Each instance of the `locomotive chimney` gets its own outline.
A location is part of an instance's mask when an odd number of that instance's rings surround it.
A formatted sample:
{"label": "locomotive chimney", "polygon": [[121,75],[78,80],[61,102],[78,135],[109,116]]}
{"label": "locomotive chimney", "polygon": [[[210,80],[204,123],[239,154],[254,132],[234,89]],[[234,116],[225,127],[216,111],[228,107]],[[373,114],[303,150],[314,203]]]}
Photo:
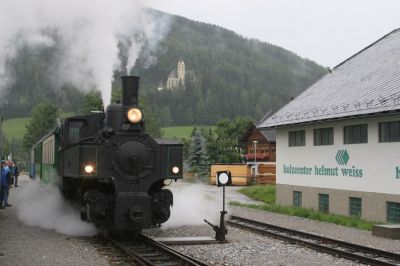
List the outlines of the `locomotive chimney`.
{"label": "locomotive chimney", "polygon": [[133,106],[137,106],[138,102],[139,79],[139,77],[133,76],[122,76],[122,103],[125,110],[126,107]]}

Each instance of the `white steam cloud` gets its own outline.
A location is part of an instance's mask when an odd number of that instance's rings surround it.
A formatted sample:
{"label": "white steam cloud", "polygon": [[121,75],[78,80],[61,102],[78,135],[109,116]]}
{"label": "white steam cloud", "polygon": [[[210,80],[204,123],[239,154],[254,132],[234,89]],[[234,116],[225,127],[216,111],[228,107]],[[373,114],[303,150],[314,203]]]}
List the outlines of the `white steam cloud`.
{"label": "white steam cloud", "polygon": [[6,71],[6,62],[13,59],[21,46],[38,47],[50,47],[56,44],[62,44],[62,55],[59,55],[60,64],[53,71],[58,81],[72,84],[79,88],[98,88],[102,93],[103,101],[106,106],[110,103],[111,93],[111,85],[113,78],[113,71],[121,67],[118,44],[122,42],[128,49],[127,73],[134,65],[143,45],[154,46],[165,35],[169,24],[165,16],[157,18],[149,13],[145,6],[146,0],[86,0],[82,1],[74,0],[0,0],[0,90],[10,83]]}
{"label": "white steam cloud", "polygon": [[[219,224],[220,212],[222,209],[222,193],[218,193],[205,189],[207,187],[203,184],[185,184],[183,185],[175,184],[169,188],[173,192],[174,198],[174,204],[171,210],[171,217],[166,223],[162,225],[163,228],[174,227],[186,225],[205,225],[204,219],[205,219],[214,224]],[[229,208],[229,204],[226,204],[225,208]]]}
{"label": "white steam cloud", "polygon": [[81,221],[79,211],[71,207],[63,198],[59,190],[54,186],[41,184],[37,181],[30,181],[20,188],[16,194],[14,200],[14,206],[16,207],[19,220],[29,226],[38,226],[47,229],[51,229],[64,234],[74,236],[90,236],[96,234],[97,231],[94,225]]}

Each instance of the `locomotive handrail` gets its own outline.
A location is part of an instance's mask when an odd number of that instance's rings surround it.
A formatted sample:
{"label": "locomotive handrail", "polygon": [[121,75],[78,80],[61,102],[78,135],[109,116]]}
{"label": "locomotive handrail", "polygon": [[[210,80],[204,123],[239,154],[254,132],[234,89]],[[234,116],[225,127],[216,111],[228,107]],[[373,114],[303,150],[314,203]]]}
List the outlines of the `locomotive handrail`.
{"label": "locomotive handrail", "polygon": [[95,139],[99,137],[97,136],[91,136],[83,138],[76,142],[69,144],[65,145],[65,147],[60,149],[59,151],[62,151],[68,148],[78,145],[83,142],[89,139]]}

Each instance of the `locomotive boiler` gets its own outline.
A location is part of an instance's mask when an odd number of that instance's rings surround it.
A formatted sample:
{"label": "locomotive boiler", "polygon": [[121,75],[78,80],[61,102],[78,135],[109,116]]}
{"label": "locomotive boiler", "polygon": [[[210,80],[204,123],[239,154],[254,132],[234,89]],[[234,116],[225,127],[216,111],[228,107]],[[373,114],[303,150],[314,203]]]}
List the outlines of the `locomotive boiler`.
{"label": "locomotive boiler", "polygon": [[138,104],[139,77],[125,76],[122,79],[122,102],[109,105],[105,113],[101,112],[83,116],[77,116],[66,118],[62,124],[36,144],[32,151],[34,168],[42,180],[47,180],[52,171],[45,170],[50,168],[52,163],[62,181],[60,186],[65,197],[79,203],[81,211],[81,219],[95,224],[113,232],[139,231],[143,228],[158,226],[168,220],[170,215],[170,208],[173,203],[173,195],[171,191],[165,188],[167,179],[177,180],[182,178],[183,150],[183,145],[174,140],[154,139],[145,132],[145,125],[144,116]]}

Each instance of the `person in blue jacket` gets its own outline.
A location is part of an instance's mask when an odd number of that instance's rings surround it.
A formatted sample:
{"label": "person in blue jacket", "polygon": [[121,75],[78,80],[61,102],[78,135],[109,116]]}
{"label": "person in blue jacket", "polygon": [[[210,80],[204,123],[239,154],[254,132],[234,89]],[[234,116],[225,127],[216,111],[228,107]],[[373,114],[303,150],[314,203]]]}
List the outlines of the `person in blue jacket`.
{"label": "person in blue jacket", "polygon": [[8,196],[10,185],[10,178],[11,172],[9,166],[4,163],[6,162],[2,162],[1,165],[0,188],[1,186],[0,197],[0,209],[4,209],[4,207],[10,207],[11,205],[12,204],[8,204]]}

